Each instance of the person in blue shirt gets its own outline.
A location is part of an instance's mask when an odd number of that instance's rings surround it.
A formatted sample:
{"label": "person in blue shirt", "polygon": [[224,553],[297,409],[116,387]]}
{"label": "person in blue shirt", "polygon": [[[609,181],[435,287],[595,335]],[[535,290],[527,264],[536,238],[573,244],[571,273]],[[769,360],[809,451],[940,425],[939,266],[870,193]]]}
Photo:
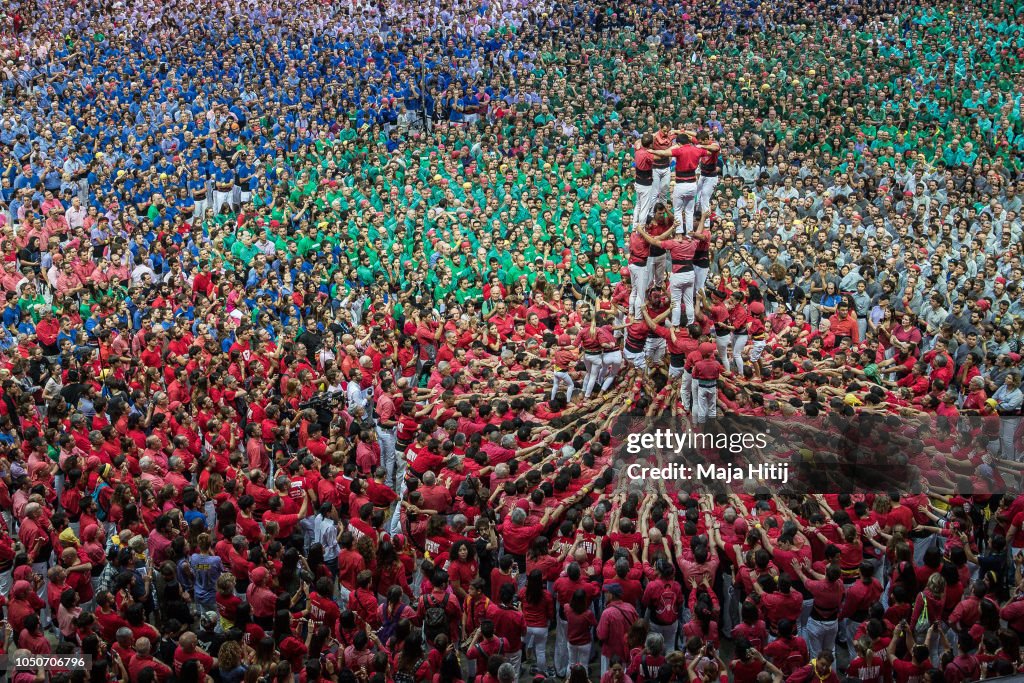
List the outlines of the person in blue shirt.
{"label": "person in blue shirt", "polygon": [[5,295],[6,299],[6,305],[3,310],[3,327],[9,329],[13,327],[17,327],[23,317],[21,309],[18,305],[18,296],[16,292],[10,291]]}
{"label": "person in blue shirt", "polygon": [[222,158],[219,165],[213,173],[213,208],[215,213],[219,214],[225,205],[233,208],[235,184],[235,174],[230,168],[227,159]]}

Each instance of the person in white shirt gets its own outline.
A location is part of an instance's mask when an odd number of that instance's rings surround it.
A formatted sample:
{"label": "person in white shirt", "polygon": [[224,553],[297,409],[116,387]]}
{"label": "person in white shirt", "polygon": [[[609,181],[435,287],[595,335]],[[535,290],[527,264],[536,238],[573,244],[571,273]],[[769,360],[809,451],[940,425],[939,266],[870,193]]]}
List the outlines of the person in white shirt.
{"label": "person in white shirt", "polygon": [[72,198],[72,203],[65,213],[65,217],[71,229],[83,228],[85,218],[87,214],[87,210],[82,206],[80,198],[76,196]]}
{"label": "person in white shirt", "polygon": [[992,397],[997,403],[997,407],[1000,417],[1000,435],[1001,457],[1006,460],[1018,461],[1020,454],[1016,452],[1014,445],[1015,433],[1021,419],[1020,412],[1024,397],[1020,387],[1020,377],[1015,371],[1006,375],[1004,382],[994,393]]}

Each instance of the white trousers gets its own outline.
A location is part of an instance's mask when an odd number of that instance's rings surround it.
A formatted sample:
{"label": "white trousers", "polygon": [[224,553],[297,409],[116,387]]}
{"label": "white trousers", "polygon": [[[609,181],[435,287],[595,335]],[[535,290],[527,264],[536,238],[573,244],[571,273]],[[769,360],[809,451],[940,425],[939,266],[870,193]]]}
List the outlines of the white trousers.
{"label": "white trousers", "polygon": [[1014,436],[1021,419],[1018,415],[1017,416],[1003,417],[1000,421],[1000,432],[1001,458],[1008,460],[1019,461],[1020,459],[1019,454],[1016,453],[1014,443]]}
{"label": "white trousers", "polygon": [[672,200],[676,229],[676,233],[688,234],[692,232],[697,193],[697,182],[682,183],[677,182],[674,187],[672,195]]}
{"label": "white trousers", "polygon": [[536,665],[539,669],[544,670],[546,666],[547,662],[546,650],[548,631],[547,627],[527,627],[524,648],[527,653],[533,650],[535,657]]}
{"label": "white trousers", "polygon": [[233,207],[233,190],[224,192],[215,190],[213,193],[213,207],[215,214],[219,214],[224,204],[227,204]]}
{"label": "white trousers", "polygon": [[603,366],[602,354],[594,354],[586,353],[583,358],[586,372],[583,384],[584,397],[589,398],[598,382]]}
{"label": "white trousers", "polygon": [[652,214],[656,199],[656,193],[654,185],[643,185],[635,183],[636,200],[632,222],[632,228],[645,225],[648,217]]}
{"label": "white trousers", "polygon": [[698,201],[702,214],[706,214],[709,210],[712,197],[715,189],[719,182],[719,176],[702,176],[698,179],[697,188],[697,195]]}
{"label": "white trousers", "polygon": [[629,317],[636,319],[641,319],[643,309],[646,302],[646,294],[649,283],[648,282],[649,270],[646,264],[640,265],[630,263],[629,268],[632,286],[629,302]]}
{"label": "white trousers", "polygon": [[569,646],[567,640],[567,622],[556,615],[556,633],[553,658],[557,677],[564,678],[567,674],[569,663]]}
{"label": "white trousers", "polygon": [[732,344],[732,333],[722,336],[715,335],[715,341],[720,361],[727,373],[731,369],[730,359]]}
{"label": "white trousers", "polygon": [[715,418],[717,415],[717,386],[702,386],[699,382],[695,382],[697,385],[697,398],[694,408],[694,416],[696,424],[703,424],[710,418]]}
{"label": "white trousers", "polygon": [[648,360],[648,366],[653,367],[660,365],[665,356],[667,349],[667,343],[665,339],[660,337],[650,336],[645,345],[645,350]]}
{"label": "white trousers", "polygon": [[624,350],[624,357],[627,362],[639,370],[643,371],[647,369],[647,357],[645,352],[632,352],[628,350]]}
{"label": "white trousers", "polygon": [[709,268],[699,267],[701,266],[694,266],[695,280],[695,289],[699,291],[703,290],[709,273]]}
{"label": "white trousers", "polygon": [[658,286],[664,283],[667,265],[669,261],[667,253],[649,256],[648,260],[649,278],[649,283]]}
{"label": "white trousers", "polygon": [[669,166],[664,168],[653,168],[653,185],[655,188],[656,201],[661,201],[665,202],[669,200],[669,190],[671,186],[672,171]]}
{"label": "white trousers", "polygon": [[212,207],[212,203],[208,196],[202,199],[194,200],[195,202],[193,213],[193,219],[195,220],[202,221],[205,217],[205,213],[207,209]]}
{"label": "white trousers", "polygon": [[575,389],[575,385],[571,377],[567,372],[555,371],[554,373],[553,386],[551,392],[551,399],[553,400],[557,394],[560,383],[564,383],[567,387],[566,392],[566,400],[571,402],[573,393]]}
{"label": "white trousers", "polygon": [[569,662],[569,666],[581,665],[589,668],[590,653],[592,644],[576,645],[568,644]]}
{"label": "white trousers", "polygon": [[386,471],[386,485],[391,488],[397,490],[396,482],[400,481],[399,476],[401,473],[396,452],[397,438],[396,428],[389,429],[378,426],[376,432],[380,448],[381,462]]}
{"label": "white trousers", "polygon": [[736,372],[742,377],[744,370],[744,362],[742,356],[742,352],[748,340],[748,335],[744,334],[734,334],[732,337],[732,355],[736,370]]}
{"label": "white trousers", "polygon": [[606,391],[610,388],[621,368],[623,364],[623,356],[621,350],[617,349],[603,354],[602,359],[601,381],[600,386],[601,391]]}
{"label": "white trousers", "polygon": [[684,308],[686,313],[687,325],[694,323],[694,292],[695,274],[694,269],[682,272],[672,273],[669,280],[670,285],[669,292],[672,305],[671,319],[673,326],[679,326]]}
{"label": "white trousers", "polygon": [[755,362],[760,359],[766,346],[766,341],[762,340],[757,340],[753,342],[749,356],[750,362]]}
{"label": "white trousers", "polygon": [[819,653],[824,651],[835,654],[835,642],[838,635],[839,626],[839,622],[835,619],[828,621],[820,621],[811,617],[808,621],[804,629],[804,636],[809,652]]}

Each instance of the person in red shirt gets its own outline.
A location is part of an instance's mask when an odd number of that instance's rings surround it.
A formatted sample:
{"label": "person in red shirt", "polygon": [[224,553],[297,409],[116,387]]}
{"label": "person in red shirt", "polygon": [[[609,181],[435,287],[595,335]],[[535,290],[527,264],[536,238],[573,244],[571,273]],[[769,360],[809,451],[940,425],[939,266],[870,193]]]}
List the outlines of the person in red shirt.
{"label": "person in red shirt", "polygon": [[371,588],[374,576],[373,572],[369,570],[363,570],[356,576],[356,589],[350,594],[347,604],[348,609],[354,613],[359,623],[370,630],[375,630],[380,627],[380,619],[376,594]]}
{"label": "person in red shirt", "polygon": [[691,133],[683,130],[677,138],[677,144],[668,150],[658,150],[651,153],[657,156],[670,156],[675,158],[675,183],[672,193],[672,202],[676,228],[676,233],[692,234],[697,196],[697,177],[696,172],[702,161],[707,158],[708,152],[703,148],[693,144]]}
{"label": "person in red shirt", "polygon": [[816,655],[812,662],[801,667],[795,671],[786,678],[786,683],[840,683],[840,679],[833,668],[835,658],[829,653],[823,652]]}
{"label": "person in red shirt", "polygon": [[972,653],[976,646],[975,640],[968,634],[962,634],[958,641],[958,654],[945,667],[943,671],[944,683],[964,683],[978,680],[981,676],[981,666],[977,655]]}
{"label": "person in red shirt", "polygon": [[[732,293],[728,306],[729,311],[728,324],[732,334],[731,352],[733,361],[737,374],[742,378],[744,371],[744,363],[742,355],[743,350],[747,343],[749,335],[749,324],[750,316],[745,301],[745,294],[738,290]],[[724,364],[728,369],[728,363]]]}
{"label": "person in red shirt", "polygon": [[814,653],[826,651],[834,654],[835,641],[838,635],[838,617],[845,593],[841,570],[838,565],[832,564],[827,567],[824,575],[815,572],[809,567],[805,568],[795,558],[792,562],[793,569],[812,598],[811,612],[803,632],[809,652]]}
{"label": "person in red shirt", "polygon": [[581,349],[586,372],[583,382],[583,391],[585,399],[590,397],[601,375],[603,366],[603,354],[606,345],[610,344],[614,345],[614,340],[604,328],[598,325],[597,318],[598,314],[596,309],[592,309],[590,319],[587,324],[583,325],[573,342],[573,346]]}
{"label": "person in red shirt", "polygon": [[506,640],[508,644],[508,652],[506,658],[515,668],[518,677],[522,661],[523,639],[527,632],[525,619],[521,611],[513,604],[516,596],[516,587],[511,584],[502,585],[497,603],[493,602],[489,605],[485,613],[485,618],[493,621],[495,635]]}
{"label": "person in red shirt", "polygon": [[152,646],[150,639],[146,637],[137,638],[135,645],[135,654],[128,665],[128,670],[130,683],[138,683],[140,673],[147,668],[152,668],[155,674],[157,683],[166,683],[171,677],[173,673],[170,667],[159,660],[154,658],[151,652]]}
{"label": "person in red shirt", "polygon": [[396,481],[400,481],[404,476],[404,464],[399,463],[396,453],[398,414],[394,398],[391,393],[394,388],[394,382],[390,374],[383,374],[380,379],[375,406],[376,428],[380,450],[382,464],[386,472],[385,482],[388,487],[395,488]]}
{"label": "person in red shirt", "polygon": [[480,621],[479,627],[475,630],[466,647],[466,656],[475,671],[482,671],[487,669],[490,658],[494,656],[507,656],[510,650],[508,639],[495,635],[495,623],[489,618],[485,618]]}
{"label": "person in red shirt", "polygon": [[688,325],[692,325],[695,319],[694,296],[695,273],[694,268],[694,257],[702,239],[710,239],[710,235],[705,231],[698,232],[691,237],[677,236],[673,239],[669,239],[669,234],[665,233],[657,237],[647,233],[641,227],[636,231],[651,244],[652,250],[656,247],[665,249],[669,255],[671,263],[669,283],[669,292],[672,305],[671,319],[673,326],[680,326],[683,311],[685,310]]}
{"label": "person in red shirt", "polygon": [[428,615],[428,610],[443,609],[447,616],[449,642],[458,642],[462,621],[462,611],[457,598],[450,592],[448,573],[438,568],[430,578],[431,591],[421,596],[419,602],[417,612],[417,619],[420,623],[424,623],[424,631],[429,631],[430,624],[424,622]]}
{"label": "person in red shirt", "polygon": [[518,568],[517,573],[526,571],[526,554],[536,538],[542,534],[550,519],[560,516],[562,509],[562,504],[555,508],[547,507],[538,523],[528,523],[527,512],[520,507],[515,507],[503,521],[499,530],[502,534],[506,553],[512,557]]}
{"label": "person in red shirt", "polygon": [[859,332],[856,315],[851,309],[846,299],[841,299],[837,305],[836,313],[830,317],[830,330],[836,337],[837,341],[844,337],[849,339],[854,346],[860,342]]}
{"label": "person in red shirt", "polygon": [[552,594],[545,586],[543,571],[534,568],[528,575],[526,585],[520,590],[518,595],[526,628],[526,634],[524,646],[527,653],[533,652],[537,670],[545,672],[547,664],[547,645],[548,627],[554,615],[554,600]]}
{"label": "person in red shirt", "polygon": [[[597,620],[591,607],[591,601],[585,589],[579,588],[572,592],[570,599],[564,604],[562,612],[565,618],[565,635],[567,647],[567,652],[565,662],[566,667],[581,665],[585,667],[589,665],[594,629],[597,625]],[[556,674],[559,662],[558,651],[556,642]]]}
{"label": "person in red shirt", "polygon": [[848,666],[847,675],[865,683],[881,683],[888,679],[887,661],[872,650],[871,641],[868,637],[862,637],[855,642],[854,647],[858,656],[851,660]]}
{"label": "person in red shirt", "polygon": [[718,385],[718,380],[725,368],[715,358],[716,349],[714,344],[708,342],[700,343],[698,350],[702,358],[694,364],[692,373],[693,381],[696,387],[693,415],[697,424],[704,424],[708,419],[717,417]]}
{"label": "person in red shirt", "polygon": [[788,619],[783,619],[777,623],[778,638],[765,646],[762,651],[764,655],[772,661],[784,674],[788,676],[807,664],[810,658],[807,645],[802,637],[795,635],[795,622]]}
{"label": "person in red shirt", "polygon": [[[886,649],[886,655],[894,683],[915,683],[920,680],[926,672],[932,668],[929,649],[928,645],[919,645],[915,642],[912,629],[905,623],[901,623],[894,631],[894,635]],[[910,655],[910,661],[898,658],[895,653],[900,642],[905,643],[907,651]]]}
{"label": "person in red shirt", "polygon": [[640,318],[641,312],[645,305],[647,292],[650,284],[650,275],[648,264],[650,253],[650,244],[638,230],[631,233],[628,242],[629,255],[628,260],[628,265],[632,287],[630,295],[627,316],[635,320]]}
{"label": "person in red shirt", "polygon": [[644,133],[635,145],[634,161],[636,202],[632,219],[632,227],[635,229],[646,222],[651,214],[657,198],[657,190],[653,182],[653,169],[655,161],[655,155],[651,151],[654,141],[653,136],[649,133]]}
{"label": "person in red shirt", "polygon": [[269,571],[263,566],[254,568],[250,575],[250,584],[246,592],[247,601],[252,613],[253,621],[265,629],[273,628],[273,622],[276,611],[277,595],[269,586]]}
{"label": "person in red shirt", "polygon": [[601,669],[602,675],[607,672],[610,660],[614,657],[618,657],[621,662],[629,659],[628,645],[626,636],[638,615],[634,606],[622,600],[623,588],[618,582],[612,582],[604,586],[605,598],[606,602],[597,626],[596,633],[597,637],[601,642]]}
{"label": "person in red shirt", "polygon": [[180,675],[184,664],[189,661],[196,660],[199,664],[204,674],[209,674],[216,664],[216,660],[207,653],[198,647],[198,640],[196,634],[190,631],[186,631],[178,639],[178,646],[175,650],[173,657],[175,675]]}
{"label": "person in red shirt", "polygon": [[680,610],[685,603],[681,586],[674,578],[675,569],[666,558],[659,558],[654,564],[659,576],[649,582],[642,596],[642,604],[649,610],[651,630],[663,636],[665,652],[672,653],[675,649]]}
{"label": "person in red shirt", "polygon": [[862,622],[866,620],[869,608],[880,600],[882,593],[882,587],[879,581],[874,577],[875,569],[873,564],[865,561],[860,563],[858,580],[849,585],[839,618],[845,619],[846,637],[851,660],[856,656],[854,649],[855,635]]}

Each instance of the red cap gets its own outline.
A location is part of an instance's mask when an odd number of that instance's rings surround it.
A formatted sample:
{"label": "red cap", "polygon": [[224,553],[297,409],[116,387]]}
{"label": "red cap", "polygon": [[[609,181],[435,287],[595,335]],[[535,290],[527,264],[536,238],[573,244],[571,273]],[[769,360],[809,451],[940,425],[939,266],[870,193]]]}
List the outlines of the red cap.
{"label": "red cap", "polygon": [[703,342],[699,345],[698,350],[702,356],[708,357],[713,355],[716,351],[716,345],[710,342]]}
{"label": "red cap", "polygon": [[992,307],[989,301],[985,299],[980,299],[975,303],[982,311],[987,311]]}
{"label": "red cap", "polygon": [[626,278],[630,276],[630,272],[628,268],[629,267],[624,267],[620,269],[620,275],[622,278]]}

